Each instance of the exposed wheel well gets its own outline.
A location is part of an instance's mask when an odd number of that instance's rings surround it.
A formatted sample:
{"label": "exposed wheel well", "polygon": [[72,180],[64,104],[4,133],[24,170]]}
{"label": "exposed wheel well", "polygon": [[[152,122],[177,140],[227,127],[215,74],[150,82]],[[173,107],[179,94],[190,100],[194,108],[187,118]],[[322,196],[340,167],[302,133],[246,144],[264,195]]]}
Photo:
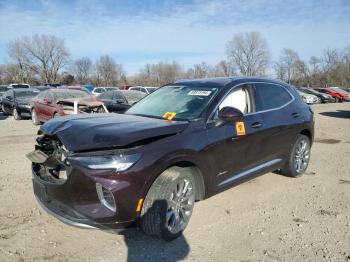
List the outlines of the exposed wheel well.
{"label": "exposed wheel well", "polygon": [[176,166],[189,170],[194,177],[195,181],[195,186],[196,190],[195,195],[195,199],[196,201],[203,200],[205,197],[205,188],[206,190],[204,179],[201,171],[200,170],[196,165],[191,162],[185,161],[180,162],[176,163],[172,166]]}
{"label": "exposed wheel well", "polygon": [[310,131],[311,130],[305,129],[301,131],[300,134],[302,134],[308,137],[309,138],[311,143],[312,143],[312,135]]}

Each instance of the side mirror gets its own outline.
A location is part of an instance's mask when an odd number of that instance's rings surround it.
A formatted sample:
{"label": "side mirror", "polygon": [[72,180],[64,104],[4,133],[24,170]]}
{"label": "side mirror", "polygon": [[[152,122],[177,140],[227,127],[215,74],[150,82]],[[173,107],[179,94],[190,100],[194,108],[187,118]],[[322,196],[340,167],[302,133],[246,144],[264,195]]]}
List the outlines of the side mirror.
{"label": "side mirror", "polygon": [[242,120],[243,116],[243,113],[239,110],[237,108],[231,107],[223,107],[218,113],[218,118],[223,121],[226,122],[236,122]]}

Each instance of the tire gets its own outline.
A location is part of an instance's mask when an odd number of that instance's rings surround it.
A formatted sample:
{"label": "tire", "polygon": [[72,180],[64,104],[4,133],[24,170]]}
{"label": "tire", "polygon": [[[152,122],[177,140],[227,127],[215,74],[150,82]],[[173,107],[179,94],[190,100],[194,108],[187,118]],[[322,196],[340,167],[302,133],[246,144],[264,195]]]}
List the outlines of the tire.
{"label": "tire", "polygon": [[21,120],[22,118],[20,114],[15,107],[13,110],[13,118],[16,120]]}
{"label": "tire", "polygon": [[155,181],[151,187],[144,201],[141,213],[140,226],[147,235],[153,236],[168,241],[173,240],[180,236],[187,225],[191,216],[193,210],[195,199],[195,180],[189,169],[177,167],[172,167],[161,174]]}
{"label": "tire", "polygon": [[2,105],[2,109],[3,115],[7,116],[8,115],[6,111],[5,110],[3,103]]}
{"label": "tire", "polygon": [[37,114],[34,108],[33,108],[31,112],[32,122],[34,125],[39,125],[40,123],[40,121],[38,119]]}
{"label": "tire", "polygon": [[285,165],[281,170],[281,174],[291,177],[298,177],[302,175],[306,170],[308,166],[310,158],[310,148],[311,150],[310,140],[307,136],[300,134],[299,133],[296,140],[291,149]]}

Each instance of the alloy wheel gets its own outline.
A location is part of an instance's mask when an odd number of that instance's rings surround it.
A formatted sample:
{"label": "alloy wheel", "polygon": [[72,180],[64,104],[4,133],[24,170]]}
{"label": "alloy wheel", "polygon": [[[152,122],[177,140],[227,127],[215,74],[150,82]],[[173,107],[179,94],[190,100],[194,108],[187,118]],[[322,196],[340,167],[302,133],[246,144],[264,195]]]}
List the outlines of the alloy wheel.
{"label": "alloy wheel", "polygon": [[37,124],[38,123],[37,118],[37,116],[35,110],[33,109],[31,114],[32,116],[32,120],[33,124]]}
{"label": "alloy wheel", "polygon": [[170,198],[168,202],[169,204],[166,216],[166,225],[168,229],[171,233],[175,234],[183,230],[186,226],[189,220],[194,206],[195,198],[193,186],[190,180],[186,179],[180,179],[176,184],[171,194]]}
{"label": "alloy wheel", "polygon": [[301,173],[305,171],[308,165],[310,156],[310,146],[308,142],[304,139],[302,139],[297,146],[296,149],[294,157],[294,167],[297,173]]}

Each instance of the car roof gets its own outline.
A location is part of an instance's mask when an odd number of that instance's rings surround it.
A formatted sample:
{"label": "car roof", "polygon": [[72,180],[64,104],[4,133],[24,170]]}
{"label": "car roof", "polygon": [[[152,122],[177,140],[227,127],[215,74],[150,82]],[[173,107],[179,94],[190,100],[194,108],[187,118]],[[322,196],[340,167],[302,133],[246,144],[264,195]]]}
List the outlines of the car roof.
{"label": "car roof", "polygon": [[227,85],[236,82],[237,84],[247,82],[262,82],[266,81],[274,83],[283,84],[285,85],[287,83],[277,80],[273,80],[268,78],[260,77],[218,77],[214,78],[192,79],[188,79],[178,80],[173,83],[176,84],[187,85],[191,86],[198,85],[203,85],[215,87],[219,88]]}
{"label": "car roof", "polygon": [[61,89],[52,88],[48,89],[49,91],[56,92],[74,92],[79,91],[84,92],[83,90],[79,89],[69,88],[71,89]]}

